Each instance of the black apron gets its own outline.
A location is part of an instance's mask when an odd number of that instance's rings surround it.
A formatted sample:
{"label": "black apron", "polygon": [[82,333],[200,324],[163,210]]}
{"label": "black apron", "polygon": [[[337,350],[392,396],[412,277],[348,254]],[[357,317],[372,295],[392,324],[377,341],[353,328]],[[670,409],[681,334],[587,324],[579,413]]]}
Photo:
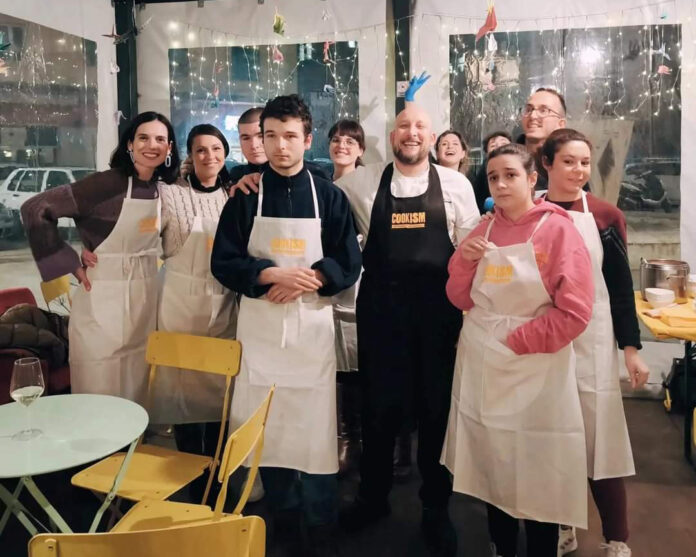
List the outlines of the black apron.
{"label": "black apron", "polygon": [[370,217],[370,227],[363,257],[364,272],[359,291],[356,307],[358,338],[358,363],[363,395],[363,443],[360,496],[367,500],[384,501],[391,486],[394,437],[399,432],[416,425],[419,431],[418,460],[423,482],[421,497],[426,507],[444,506],[451,491],[448,472],[438,462],[446,430],[457,340],[462,322],[462,313],[449,303],[446,295],[447,265],[455,249],[448,234],[446,212],[439,176],[434,166],[430,165],[428,187],[422,195],[405,198],[394,197],[391,193],[393,164],[389,164],[383,172]]}

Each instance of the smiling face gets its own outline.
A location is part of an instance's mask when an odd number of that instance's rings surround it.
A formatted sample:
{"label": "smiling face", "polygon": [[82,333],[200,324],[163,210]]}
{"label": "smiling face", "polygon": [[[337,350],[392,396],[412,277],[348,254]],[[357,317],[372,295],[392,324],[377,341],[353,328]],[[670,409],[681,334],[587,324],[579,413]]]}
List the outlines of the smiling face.
{"label": "smiling face", "polygon": [[145,169],[154,169],[163,164],[167,155],[172,150],[167,128],[164,123],[157,120],[153,120],[139,125],[135,132],[133,141],[129,141],[127,146],[129,151],[133,152],[133,162],[136,169],[140,168]]}
{"label": "smiling face", "polygon": [[394,155],[401,164],[415,166],[427,159],[428,153],[435,140],[435,136],[432,132],[430,118],[424,111],[416,106],[409,106],[397,115],[394,129],[390,134],[390,140]]}
{"label": "smiling face", "polygon": [[460,140],[456,134],[448,134],[440,138],[437,148],[436,154],[438,164],[453,169],[458,170],[461,161],[465,158],[467,153],[464,149]]}
{"label": "smiling face", "polygon": [[330,157],[333,163],[337,166],[355,166],[357,158],[362,156],[364,152],[356,139],[348,135],[340,135],[337,133],[331,137],[329,149]]}
{"label": "smiling face", "polygon": [[555,199],[559,197],[580,197],[582,188],[589,180],[591,172],[591,149],[584,141],[573,140],[563,144],[555,154],[552,165],[544,164],[548,174],[549,196]]}
{"label": "smiling face", "polygon": [[197,135],[193,141],[191,155],[193,162],[194,172],[200,181],[204,183],[212,179],[216,179],[218,174],[224,165],[225,157],[225,152],[224,147],[220,139],[212,135]]}
{"label": "smiling face", "polygon": [[[546,91],[538,91],[530,96],[524,109],[521,121],[522,127],[526,137],[531,140],[542,141],[546,139],[550,133],[557,129],[565,127],[566,123],[565,115],[559,98],[553,93]],[[540,113],[546,113],[543,117]],[[529,112],[526,116],[524,112]]]}
{"label": "smiling face", "polygon": [[274,170],[282,175],[290,176],[295,174],[301,170],[303,165],[304,152],[311,147],[312,134],[305,136],[304,125],[301,118],[289,117],[284,121],[272,117],[264,118],[264,147],[267,158]]}
{"label": "smiling face", "polygon": [[527,173],[519,156],[512,154],[503,154],[490,159],[487,164],[487,174],[490,191],[496,206],[502,209],[506,214],[513,215],[525,211],[533,206],[532,195],[537,177],[537,172]]}
{"label": "smiling face", "polygon": [[240,145],[243,155],[250,164],[260,165],[266,162],[267,158],[264,150],[263,141],[263,137],[259,120],[254,122],[238,125],[240,141]]}

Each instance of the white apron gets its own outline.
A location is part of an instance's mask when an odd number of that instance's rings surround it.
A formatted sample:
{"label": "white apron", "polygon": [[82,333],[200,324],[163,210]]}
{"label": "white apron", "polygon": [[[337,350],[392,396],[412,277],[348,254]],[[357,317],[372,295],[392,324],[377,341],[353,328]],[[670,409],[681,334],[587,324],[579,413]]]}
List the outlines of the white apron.
{"label": "white apron", "polygon": [[135,199],[131,197],[133,179],[129,177],[127,193],[118,219],[111,233],[95,250],[98,260],[97,265],[86,270],[92,289],[88,292],[80,285],[74,293],[69,327],[71,387],[73,393],[88,393],[120,396],[142,404],[146,403],[148,367],[144,359],[148,334],[155,329],[157,305],[157,263],[160,226],[160,199]]}
{"label": "white apron", "polygon": [[[234,293],[220,284],[211,273],[210,260],[218,219],[204,218],[198,213],[196,197],[189,183],[189,192],[194,213],[194,219],[190,233],[179,252],[166,260],[163,266],[164,276],[158,314],[158,330],[229,339],[234,338],[236,327],[236,299]],[[225,376],[164,367],[157,370],[150,413],[152,423],[176,424],[220,421],[225,385]],[[202,195],[219,195],[227,197],[226,192],[221,188],[216,192]]]}
{"label": "white apron", "polygon": [[[237,336],[243,347],[241,370],[236,382],[231,411],[231,427],[236,428],[249,417],[265,397],[273,383],[277,386],[267,421],[261,466],[283,467],[318,474],[336,473],[338,469],[336,426],[336,364],[333,317],[331,298],[311,293],[289,304],[274,304],[263,298],[254,299],[243,296],[240,305]],[[321,222],[313,179],[309,173],[314,204],[315,218],[278,218],[262,216],[263,194],[263,176],[259,184],[258,208],[248,243],[248,253],[255,257],[273,260],[278,267],[310,266],[323,257],[321,241]]]}
{"label": "white apron", "polygon": [[[490,247],[479,262],[470,293],[475,305],[466,317],[459,339],[449,420],[441,461],[454,475],[453,489],[488,502],[517,518],[587,527],[587,491],[585,441],[582,417],[575,376],[574,354],[571,344],[554,353],[517,355],[503,343],[509,332],[547,311],[553,303],[544,286],[536,261],[532,238],[548,216],[548,212],[541,219],[527,242],[501,247]],[[496,220],[492,220],[485,235],[486,240]]]}
{"label": "white apron", "polygon": [[577,358],[576,373],[585,428],[587,451],[588,478],[599,479],[635,475],[635,470],[619,382],[619,354],[613,327],[608,290],[602,273],[603,249],[598,229],[593,215],[589,212],[585,192],[582,192],[583,212],[573,211],[569,212],[586,245],[591,257],[595,290],[595,297],[591,320],[586,329],[573,343]]}

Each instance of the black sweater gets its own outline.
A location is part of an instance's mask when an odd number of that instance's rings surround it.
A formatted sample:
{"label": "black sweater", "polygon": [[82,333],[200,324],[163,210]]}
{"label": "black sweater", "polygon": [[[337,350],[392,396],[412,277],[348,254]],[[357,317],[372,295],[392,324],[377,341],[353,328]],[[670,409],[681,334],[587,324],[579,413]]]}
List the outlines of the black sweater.
{"label": "black sweater", "polygon": [[[230,289],[250,297],[259,297],[265,294],[271,286],[258,284],[258,276],[263,269],[276,266],[272,260],[257,258],[249,255],[247,248],[258,205],[258,194],[253,192],[248,195],[238,193],[227,201],[220,218],[214,243],[211,261],[211,271],[218,281]],[[321,239],[324,257],[310,266],[320,271],[328,281],[318,292],[321,296],[332,296],[354,284],[357,280],[361,269],[361,255],[355,232],[350,206],[345,194],[332,183],[313,174],[322,226]],[[267,169],[263,175],[263,216],[290,218],[314,218],[314,209],[308,170],[304,169],[294,176],[288,177],[277,174],[273,169]]]}

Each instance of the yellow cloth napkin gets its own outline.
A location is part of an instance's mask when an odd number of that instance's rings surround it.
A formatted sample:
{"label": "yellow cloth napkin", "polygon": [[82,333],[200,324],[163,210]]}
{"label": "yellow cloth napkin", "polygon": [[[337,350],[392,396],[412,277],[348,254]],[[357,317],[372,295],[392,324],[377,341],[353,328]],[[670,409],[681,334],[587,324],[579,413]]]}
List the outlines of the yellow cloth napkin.
{"label": "yellow cloth napkin", "polygon": [[[641,320],[648,328],[653,335],[659,339],[665,339],[672,338],[692,341],[696,342],[696,322],[691,327],[677,327],[671,326],[658,317],[651,317],[644,312],[652,309],[650,305],[642,299],[641,293],[639,291],[635,293],[636,308],[638,315]],[[681,305],[676,308],[666,308],[671,309],[685,308],[692,312],[696,315],[692,308],[691,300],[686,304]]]}
{"label": "yellow cloth napkin", "polygon": [[678,305],[674,307],[664,308],[661,313],[660,319],[666,323],[669,327],[686,328],[691,328],[696,330],[696,312],[694,311],[692,302],[690,301],[685,304]]}

